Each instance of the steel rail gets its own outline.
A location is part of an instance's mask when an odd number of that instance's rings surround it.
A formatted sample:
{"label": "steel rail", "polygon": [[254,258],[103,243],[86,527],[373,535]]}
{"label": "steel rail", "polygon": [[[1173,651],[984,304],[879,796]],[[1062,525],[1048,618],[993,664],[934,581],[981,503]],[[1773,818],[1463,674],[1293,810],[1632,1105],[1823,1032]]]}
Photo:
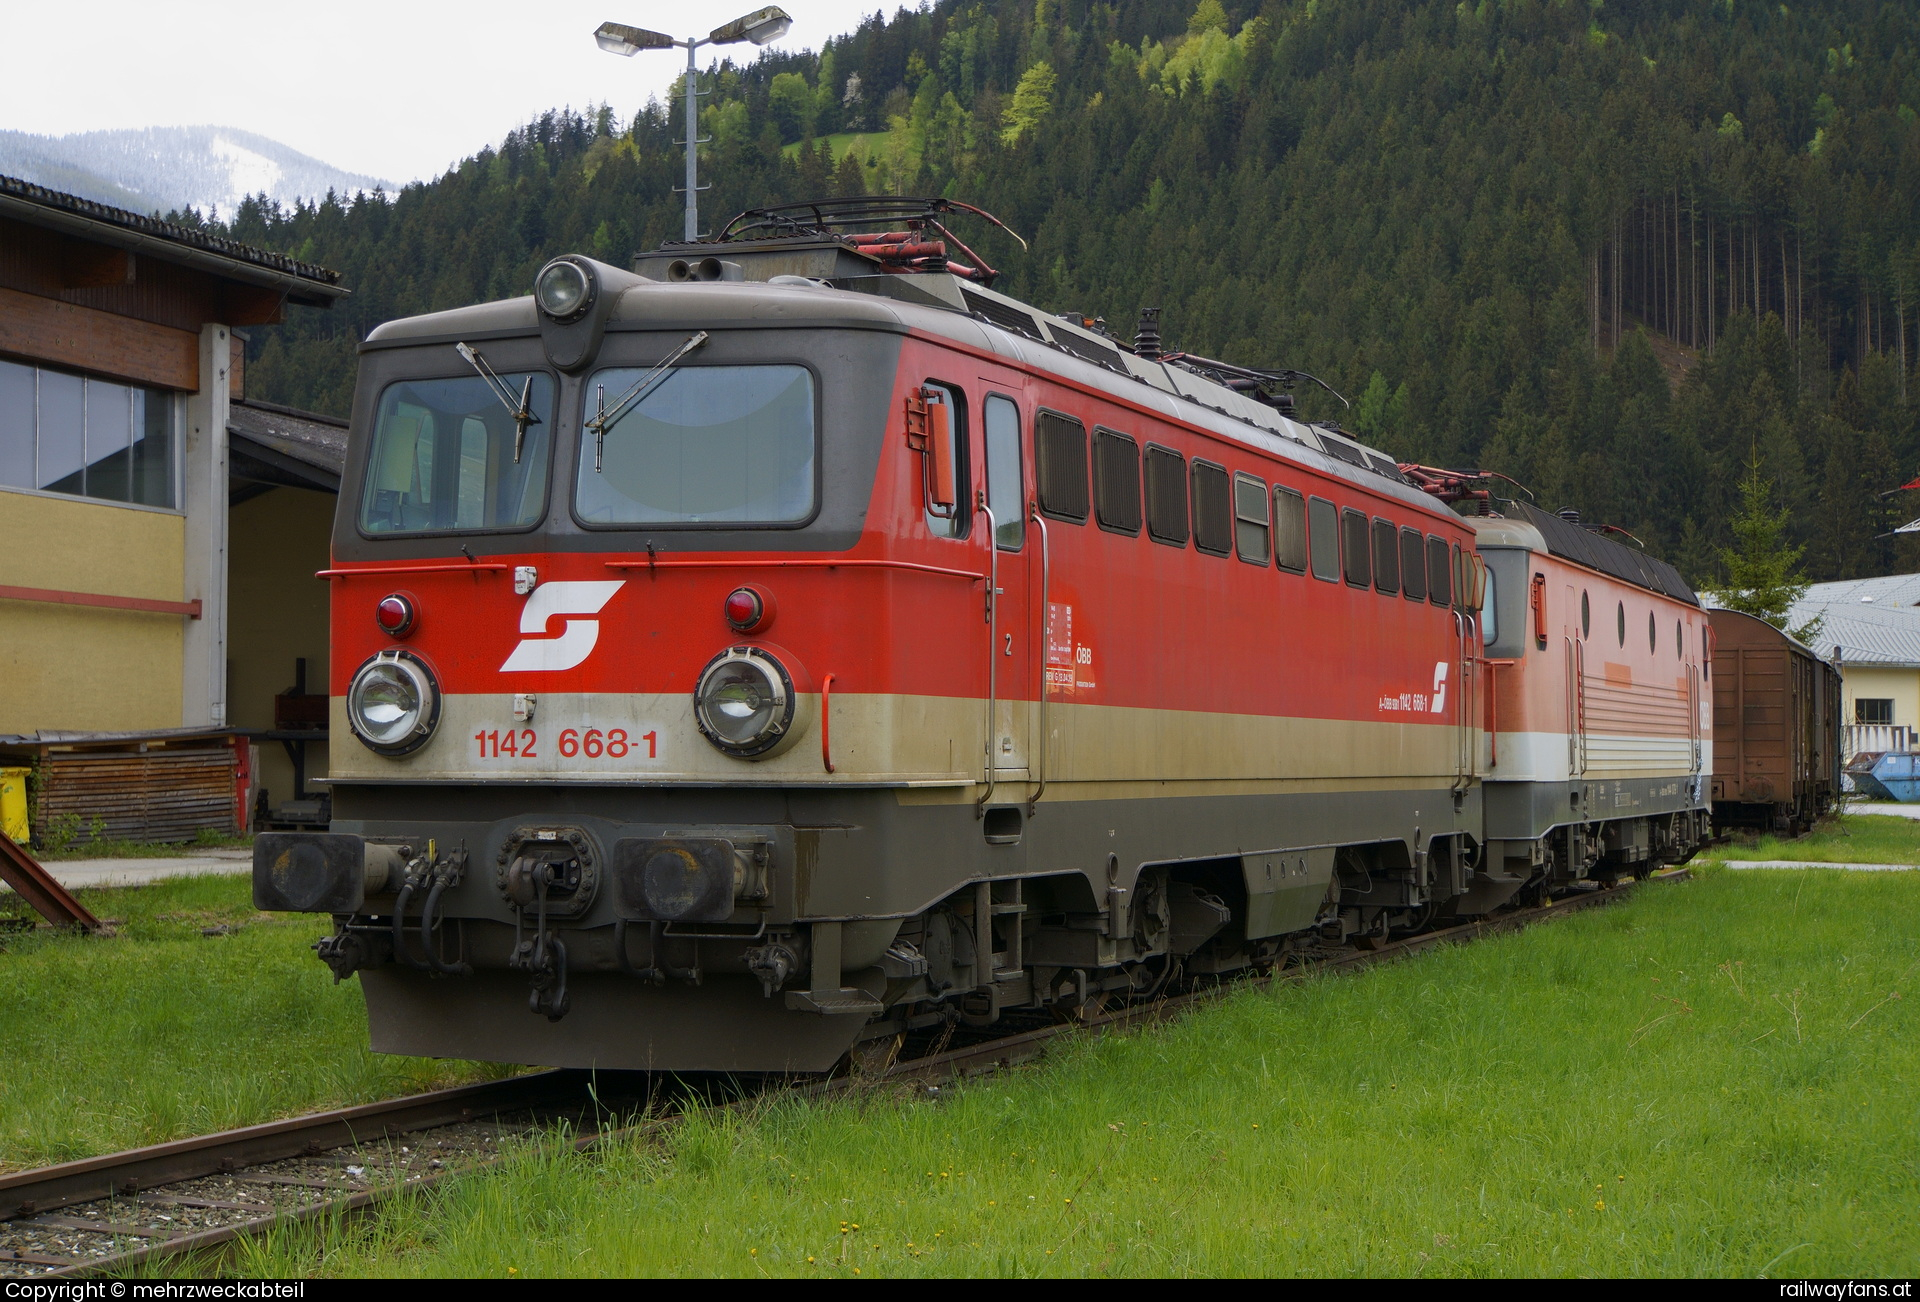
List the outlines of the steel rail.
{"label": "steel rail", "polygon": [[317,1113],[0,1176],[0,1218],[11,1219],[49,1212],[58,1208],[146,1190],[261,1163],[312,1155],[317,1151],[384,1140],[400,1134],[551,1102],[559,1096],[579,1094],[589,1073],[562,1069]]}
{"label": "steel rail", "polygon": [[[430,1188],[451,1175],[472,1173],[497,1163],[499,1157],[456,1164],[360,1189],[296,1177],[255,1176],[258,1181],[310,1188],[328,1195],[286,1210],[262,1205],[267,1215],[176,1235],[92,1218],[44,1217],[53,1210],[139,1195],[164,1204],[171,1199],[154,1191],[208,1176],[243,1175],[248,1167],[393,1141],[423,1131],[516,1113],[598,1106],[591,1071],[561,1069],[318,1113],[0,1176],[0,1230],[11,1223],[81,1231],[113,1239],[142,1238],[140,1246],[90,1259],[0,1249],[0,1266],[49,1266],[33,1278],[82,1277],[122,1272],[151,1260],[209,1249],[277,1227],[365,1209],[400,1194]],[[1469,942],[1618,901],[1632,894],[1635,883],[1624,884],[1363,949],[1310,956],[1298,966],[1224,980],[1187,993],[889,1064],[880,1071],[776,1087],[821,1098],[906,1081],[930,1082],[981,1075],[1040,1057],[1054,1042],[1080,1033],[1109,1034],[1171,1020],[1235,993],[1303,980],[1317,973],[1365,967],[1406,957],[1440,945]],[[671,1115],[575,1137],[576,1150],[647,1132],[671,1123]],[[1691,874],[1683,867],[1655,876],[1652,881],[1685,881]],[[188,1198],[185,1205],[239,1207]]]}

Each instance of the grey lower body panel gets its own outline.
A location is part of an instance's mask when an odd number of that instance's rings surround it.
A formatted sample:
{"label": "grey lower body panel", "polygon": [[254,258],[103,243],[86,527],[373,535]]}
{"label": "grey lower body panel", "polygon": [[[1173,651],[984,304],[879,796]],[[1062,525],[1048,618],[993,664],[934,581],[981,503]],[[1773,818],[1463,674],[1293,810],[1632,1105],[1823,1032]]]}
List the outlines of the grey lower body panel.
{"label": "grey lower body panel", "polygon": [[[972,880],[1079,873],[1105,890],[1110,856],[1117,858],[1119,882],[1127,885],[1140,865],[1316,846],[1403,842],[1409,847],[1458,832],[1480,835],[1480,789],[1470,787],[1457,802],[1446,786],[1247,794],[1180,794],[1181,783],[1164,783],[1167,794],[1086,799],[1046,798],[1029,817],[1022,788],[1005,788],[1004,806],[1020,810],[1017,839],[995,843],[971,802],[904,803],[893,789],[654,789],[511,787],[335,787],[335,831],[470,847],[477,870],[446,902],[446,915],[512,919],[492,886],[495,855],[513,829],[532,824],[577,824],[608,845],[621,836],[654,836],[679,828],[778,827],[783,871],[773,897],[794,918],[845,918],[912,915]],[[608,925],[614,917],[597,906],[581,925]]]}
{"label": "grey lower body panel", "polygon": [[[1132,887],[1143,865],[1222,860],[1245,873],[1240,935],[1254,937],[1310,926],[1327,892],[1337,846],[1403,842],[1410,853],[1439,837],[1476,831],[1482,811],[1477,787],[1456,796],[1446,787],[1161,796],[1134,789],[1115,799],[1046,799],[1029,818],[1022,799],[1016,839],[1004,838],[1009,822],[979,819],[971,801],[924,803],[890,789],[687,790],[540,787],[358,788],[337,786],[334,831],[467,848],[474,865],[440,904],[440,920],[514,924],[495,861],[511,830],[533,824],[576,826],[605,847],[624,836],[669,835],[678,827],[769,829],[775,852],[761,935],[804,934],[814,920],[913,918],[983,880],[1051,878],[1059,886],[1035,912],[1025,963],[1094,967],[1094,957],[1051,953],[1044,946],[1095,934],[1042,929],[1043,913],[1102,916],[1111,886]],[[778,990],[770,999],[746,966],[744,943],[702,942],[703,982],[654,985],[608,969],[617,893],[603,886],[587,907],[555,924],[573,958],[567,1015],[555,1022],[530,1010],[528,973],[499,966],[505,942],[468,951],[479,969],[469,976],[436,976],[386,963],[360,970],[375,1050],[388,1053],[605,1069],[815,1072],[830,1069],[857,1039],[868,1017],[792,1010]],[[849,984],[863,984],[877,957],[848,944],[842,969]],[[365,905],[366,925],[377,930],[392,907],[391,897]],[[645,955],[644,924],[638,924],[628,952]]]}
{"label": "grey lower body panel", "polygon": [[1544,836],[1557,827],[1575,823],[1602,822],[1707,809],[1703,779],[1697,774],[1628,778],[1581,778],[1552,782],[1485,782],[1484,789],[1486,840],[1533,840]]}
{"label": "grey lower body panel", "polygon": [[527,1012],[528,988],[524,975],[500,970],[482,970],[467,978],[443,979],[387,967],[360,972],[375,1052],[609,1070],[819,1072],[831,1069],[854,1042],[865,1019],[857,1016],[822,1016],[787,1011],[780,997],[766,998],[750,976],[715,976],[696,986],[656,987],[622,976],[583,973],[573,980],[571,1013],[557,1023]]}

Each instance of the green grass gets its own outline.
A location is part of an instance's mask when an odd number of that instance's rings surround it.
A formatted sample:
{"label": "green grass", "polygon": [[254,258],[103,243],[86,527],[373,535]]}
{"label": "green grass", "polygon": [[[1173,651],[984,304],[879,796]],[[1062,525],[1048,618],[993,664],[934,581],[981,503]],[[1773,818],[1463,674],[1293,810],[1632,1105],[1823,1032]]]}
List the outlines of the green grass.
{"label": "green grass", "polygon": [[252,846],[252,835],[223,835],[204,829],[196,838],[186,841],[140,841],[103,839],[63,840],[60,845],[37,848],[32,853],[42,862],[115,858],[151,858],[192,857],[213,849],[240,849]]}
{"label": "green grass", "polygon": [[1725,844],[1712,847],[1702,858],[1715,861],[1726,859],[1810,861],[1815,862],[1920,864],[1920,821],[1887,815],[1850,815],[1822,821],[1810,834],[1789,840],[1770,835],[1740,835]]}
{"label": "green grass", "polygon": [[[261,915],[252,909],[248,877],[181,878],[138,888],[83,890],[77,896],[97,916],[124,920],[116,936],[101,938],[41,931],[0,933],[0,983],[0,1170],[42,1165],[252,1123],[314,1109],[378,1099],[471,1079],[498,1069],[374,1055],[368,1049],[364,1008],[356,983],[337,985],[307,947],[327,929],[325,919]],[[5,906],[19,917],[25,906],[10,896]],[[229,934],[207,937],[201,931],[222,926]]]}
{"label": "green grass", "polygon": [[355,1222],[285,1230],[224,1263],[246,1275],[572,1276],[577,1275],[881,1276],[1024,1275],[1749,1276],[1911,1275],[1920,1270],[1920,1113],[1912,1089],[1920,1074],[1920,881],[1907,875],[1705,869],[1694,883],[1650,886],[1611,909],[1373,970],[1236,995],[1206,1012],[1137,1036],[1077,1042],[1035,1067],[948,1090],[937,1103],[878,1093],[860,1101],[771,1103],[754,1115],[711,1113],[654,1139],[575,1156],[559,1138],[518,1151],[501,1171],[467,1176]]}

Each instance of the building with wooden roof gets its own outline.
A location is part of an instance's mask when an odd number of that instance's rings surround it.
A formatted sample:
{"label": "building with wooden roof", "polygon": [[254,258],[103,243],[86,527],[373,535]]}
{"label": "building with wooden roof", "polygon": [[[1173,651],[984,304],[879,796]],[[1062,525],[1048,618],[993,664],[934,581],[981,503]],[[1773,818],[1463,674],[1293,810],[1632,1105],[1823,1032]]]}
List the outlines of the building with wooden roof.
{"label": "building with wooden roof", "polygon": [[[326,608],[322,570],[345,440],[343,423],[246,400],[243,328],[278,323],[291,308],[325,309],[346,293],[336,272],[210,234],[0,176],[0,736],[41,757],[59,748],[151,754],[225,735],[240,785],[260,785],[235,734],[249,732],[277,797],[293,796],[295,746],[281,747],[278,733],[311,731],[312,706],[275,700],[303,679],[325,696]],[[138,820],[115,832],[139,835]]]}

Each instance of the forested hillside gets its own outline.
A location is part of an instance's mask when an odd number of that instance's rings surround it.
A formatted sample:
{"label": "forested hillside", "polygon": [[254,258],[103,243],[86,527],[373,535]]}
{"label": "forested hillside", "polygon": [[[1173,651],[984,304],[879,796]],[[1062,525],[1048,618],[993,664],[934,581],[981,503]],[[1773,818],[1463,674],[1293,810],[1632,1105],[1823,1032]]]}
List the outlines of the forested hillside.
{"label": "forested hillside", "polygon": [[[1053,310],[1096,312],[1127,337],[1141,306],[1160,306],[1169,347],[1319,374],[1354,401],[1305,398],[1309,414],[1340,419],[1406,460],[1500,470],[1529,485],[1541,504],[1619,523],[1703,583],[1714,579],[1747,461],[1759,458],[1816,579],[1920,567],[1920,550],[1883,534],[1920,512],[1920,497],[1878,498],[1920,470],[1920,429],[1909,394],[1920,329],[1920,6],[1867,0],[1560,3],[1345,0],[949,0],[869,23],[820,50],[722,66],[706,105],[703,216],[712,228],[746,206],[852,191],[950,194],[989,208],[1032,241],[1029,252],[990,234],[977,247],[1006,273],[998,286]],[[336,412],[350,399],[355,340],[390,317],[523,293],[546,256],[571,249],[614,262],[679,233],[677,130],[662,105],[624,119],[611,110],[549,114],[435,181],[389,196],[282,211],[256,202],[236,214],[232,234],[343,270],[354,298],[254,335],[256,395]]]}

